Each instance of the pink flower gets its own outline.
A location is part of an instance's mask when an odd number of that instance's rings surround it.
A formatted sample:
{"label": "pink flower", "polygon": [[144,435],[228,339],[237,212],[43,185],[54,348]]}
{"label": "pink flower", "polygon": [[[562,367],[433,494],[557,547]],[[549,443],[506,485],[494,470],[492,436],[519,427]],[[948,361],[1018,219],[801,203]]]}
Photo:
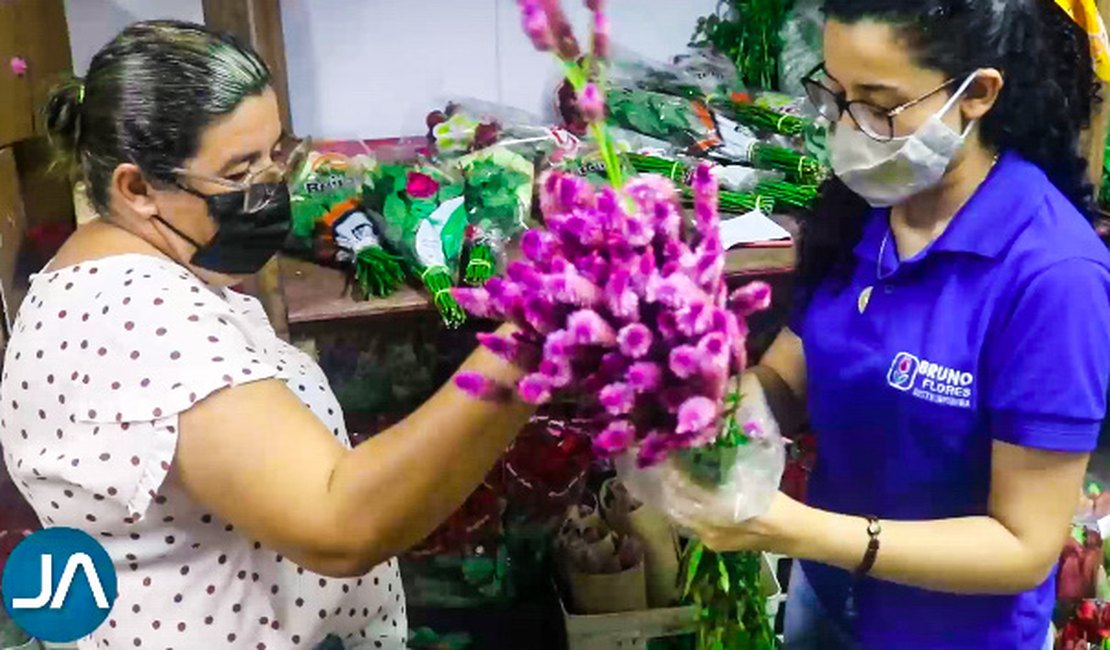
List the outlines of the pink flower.
{"label": "pink flower", "polygon": [[727,372],[727,362],[729,358],[730,348],[730,343],[723,333],[716,332],[705,335],[698,343],[697,346],[698,351],[704,356],[706,360],[711,362],[714,368],[719,368],[722,373]]}
{"label": "pink flower", "polygon": [[750,420],[743,425],[743,432],[751,439],[761,439],[765,437],[766,433],[758,422]]}
{"label": "pink flower", "polygon": [[521,250],[525,257],[542,268],[557,256],[561,256],[562,252],[556,239],[551,233],[536,229],[530,229],[523,233],[521,240]]}
{"label": "pink flower", "polygon": [[570,357],[573,347],[573,343],[569,333],[564,330],[559,330],[549,333],[543,344],[543,357],[553,359],[566,359]]}
{"label": "pink flower", "polygon": [[514,339],[509,339],[488,333],[478,333],[477,338],[478,342],[492,353],[501,358],[527,370],[535,370],[539,362],[539,351],[533,346]]}
{"label": "pink flower", "polygon": [[558,0],[540,0],[550,23],[550,28],[555,40],[555,48],[560,58],[567,62],[576,62],[580,55],[581,51],[570,24],[565,15]]}
{"label": "pink flower", "polygon": [[631,279],[629,273],[623,268],[611,274],[605,289],[607,304],[611,312],[618,318],[629,320],[637,318],[639,309],[639,297],[630,289]]}
{"label": "pink flower", "polygon": [[646,356],[650,350],[653,343],[653,336],[651,330],[642,323],[633,323],[622,328],[618,334],[617,340],[621,353],[632,359],[640,359]]}
{"label": "pink flower", "polygon": [[595,4],[599,5],[599,8],[594,9],[593,54],[596,59],[604,61],[610,59],[611,43],[610,26],[608,18],[600,9],[600,0],[594,0]]}
{"label": "pink flower", "polygon": [[542,274],[537,271],[533,265],[523,261],[514,261],[509,264],[506,270],[506,274],[510,280],[529,289],[538,290],[544,288],[544,280]]}
{"label": "pink flower", "polygon": [[669,368],[675,375],[681,379],[687,379],[694,376],[700,372],[702,366],[701,362],[702,356],[694,346],[683,345],[677,347],[672,350],[669,356]]}
{"label": "pink flower", "polygon": [[410,171],[407,178],[406,187],[406,193],[413,198],[421,199],[435,196],[439,188],[439,184],[431,176],[418,172]]}
{"label": "pink flower", "polygon": [[548,381],[549,388],[563,388],[571,384],[574,378],[572,369],[569,360],[562,358],[555,358],[544,358],[539,367],[539,371]]}
{"label": "pink flower", "polygon": [[521,0],[522,18],[522,25],[525,32],[531,40],[535,48],[540,51],[549,51],[555,47],[555,38],[552,32],[548,17],[537,0]]}
{"label": "pink flower", "polygon": [[646,289],[647,298],[648,302],[656,302],[671,308],[680,308],[696,302],[712,302],[709,297],[692,279],[685,275],[676,273],[664,278],[657,275],[649,279]]}
{"label": "pink flower", "polygon": [[641,442],[637,458],[637,465],[641,468],[647,468],[658,464],[664,460],[667,453],[672,447],[670,435],[662,432],[653,432],[644,438]]}
{"label": "pink flower", "polygon": [[581,310],[571,315],[567,321],[568,330],[573,340],[580,345],[598,345],[611,348],[616,342],[616,333],[610,324],[596,312],[591,310]]}
{"label": "pink flower", "polygon": [[718,404],[703,396],[689,398],[680,408],[678,414],[678,425],[675,433],[684,434],[682,433],[698,434],[713,426],[718,415]]}
{"label": "pink flower", "polygon": [[646,220],[636,215],[629,215],[623,221],[623,242],[629,246],[636,247],[643,247],[649,245],[654,239],[656,234],[651,224]]}
{"label": "pink flower", "polygon": [[509,389],[478,373],[464,372],[456,375],[454,382],[458,388],[472,397],[484,401],[506,401],[511,395]]}
{"label": "pink flower", "polygon": [[771,306],[771,287],[763,282],[752,282],[734,291],[729,298],[729,304],[743,316],[765,310]]}
{"label": "pink flower", "polygon": [[544,280],[545,288],[555,300],[562,303],[579,307],[591,307],[601,302],[603,295],[602,289],[581,275],[571,265],[561,274],[547,276]]}
{"label": "pink flower", "polygon": [[599,401],[608,413],[615,416],[624,415],[632,411],[635,400],[635,393],[630,386],[624,383],[618,382],[604,387],[599,394]]}
{"label": "pink flower", "polygon": [[541,334],[548,334],[558,329],[560,324],[555,311],[550,303],[537,295],[525,300],[522,308],[523,318],[526,324]]}
{"label": "pink flower", "polygon": [[562,221],[561,228],[564,237],[580,242],[581,246],[596,247],[604,241],[604,233],[597,222],[593,215],[577,208]]}
{"label": "pink flower", "polygon": [[27,60],[22,57],[16,56],[9,59],[9,67],[12,73],[17,77],[23,77],[27,74],[28,68]]}
{"label": "pink flower", "polygon": [[600,217],[600,226],[607,231],[619,231],[623,226],[623,222],[626,217],[621,203],[621,199],[611,187],[604,187],[597,196],[597,212]]}
{"label": "pink flower", "polygon": [[636,392],[641,394],[655,392],[662,384],[663,370],[658,364],[650,362],[638,362],[629,367],[626,378],[627,383]]}
{"label": "pink flower", "polygon": [[623,420],[616,420],[608,425],[594,440],[594,448],[597,453],[604,457],[614,456],[624,452],[635,442],[636,430],[632,424]]}
{"label": "pink flower", "polygon": [[680,338],[675,312],[670,310],[666,310],[659,313],[656,320],[656,329],[663,340],[669,344]]}
{"label": "pink flower", "polygon": [[696,167],[692,181],[692,188],[694,193],[695,211],[695,216],[699,233],[704,237],[717,231],[719,225],[718,202],[719,193],[716,179],[713,175],[711,165],[704,163]]}
{"label": "pink flower", "polygon": [[715,309],[703,302],[696,302],[678,309],[675,315],[679,331],[689,337],[699,337],[709,330],[712,324]]}
{"label": "pink flower", "polygon": [[552,387],[549,379],[542,374],[534,373],[523,378],[518,384],[518,391],[522,400],[529,404],[536,405],[542,404],[548,402],[551,398],[551,391]]}
{"label": "pink flower", "polygon": [[605,100],[596,84],[589,82],[579,94],[579,108],[582,115],[588,122],[599,122],[605,119]]}
{"label": "pink flower", "polygon": [[576,265],[581,275],[597,285],[604,285],[609,275],[610,269],[610,264],[606,257],[599,252],[596,251],[578,259]]}
{"label": "pink flower", "polygon": [[484,288],[488,293],[495,313],[501,313],[507,318],[519,322],[523,320],[522,299],[522,292],[519,286],[496,277],[489,279]]}
{"label": "pink flower", "polygon": [[505,314],[496,308],[487,290],[482,288],[456,288],[451,291],[452,295],[462,308],[472,315],[478,318],[493,320],[499,320],[504,318]]}
{"label": "pink flower", "polygon": [[708,291],[715,292],[718,288],[721,281],[725,265],[724,250],[718,233],[714,232],[707,236],[697,250],[693,272],[698,284]]}

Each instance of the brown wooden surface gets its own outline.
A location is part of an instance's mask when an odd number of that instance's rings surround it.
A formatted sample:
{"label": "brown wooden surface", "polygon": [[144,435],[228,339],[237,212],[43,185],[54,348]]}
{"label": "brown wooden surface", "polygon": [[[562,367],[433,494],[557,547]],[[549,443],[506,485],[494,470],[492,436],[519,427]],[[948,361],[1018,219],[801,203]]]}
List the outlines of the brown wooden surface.
{"label": "brown wooden surface", "polygon": [[253,47],[263,58],[271,70],[274,88],[278,98],[283,123],[287,129],[292,129],[289,110],[287,70],[282,22],[279,0],[202,0],[206,25],[235,35]]}
{"label": "brown wooden surface", "polygon": [[[402,317],[417,314],[431,314],[434,309],[426,293],[407,286],[388,297],[357,301],[352,298],[348,282],[349,272],[294,259],[281,259],[281,270],[290,327],[336,321],[371,321],[377,319]],[[747,275],[789,272],[794,267],[795,255],[793,247],[736,248],[727,254],[726,272],[730,275]]]}
{"label": "brown wooden surface", "polygon": [[11,323],[26,292],[26,278],[21,278],[18,267],[26,228],[26,223],[22,201],[20,184],[14,151],[10,148],[0,149],[0,290],[3,294],[3,301],[5,309],[6,327]]}
{"label": "brown wooden surface", "polygon": [[43,111],[51,88],[73,72],[68,28],[63,0],[17,0],[16,4],[20,7],[20,30],[30,62],[29,73],[32,119],[34,123],[34,134],[42,136],[46,135],[45,115]]}
{"label": "brown wooden surface", "polygon": [[21,34],[23,28],[20,22],[20,4],[7,1],[0,1],[0,147],[30,136],[33,132],[31,89],[30,75],[19,77],[12,72],[10,65],[11,58],[17,56],[28,58],[29,54],[25,47]]}

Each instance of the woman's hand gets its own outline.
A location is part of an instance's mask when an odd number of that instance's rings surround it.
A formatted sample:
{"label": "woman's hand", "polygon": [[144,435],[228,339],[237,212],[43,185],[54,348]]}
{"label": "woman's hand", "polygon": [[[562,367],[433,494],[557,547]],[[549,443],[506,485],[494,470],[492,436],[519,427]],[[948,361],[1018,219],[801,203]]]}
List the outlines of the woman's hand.
{"label": "woman's hand", "polygon": [[715,551],[766,551],[792,555],[801,535],[806,533],[805,521],[810,508],[779,491],[773,499],[767,513],[733,526],[722,526],[703,522],[691,521],[687,523],[706,546]]}

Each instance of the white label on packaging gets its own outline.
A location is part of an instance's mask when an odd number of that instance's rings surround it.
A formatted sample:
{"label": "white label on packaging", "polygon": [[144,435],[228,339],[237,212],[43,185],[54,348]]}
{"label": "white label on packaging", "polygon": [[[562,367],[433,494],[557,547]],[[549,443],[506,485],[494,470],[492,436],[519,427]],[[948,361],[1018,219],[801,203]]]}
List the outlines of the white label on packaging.
{"label": "white label on packaging", "polygon": [[415,245],[417,256],[426,267],[437,266],[446,266],[446,260],[443,250],[443,244],[439,234],[443,226],[454,212],[462,207],[464,201],[464,197],[457,197],[443,203],[426,219],[420,223],[415,238]]}
{"label": "white label on packaging", "polygon": [[1097,523],[1100,534],[1103,539],[1107,539],[1110,534],[1110,514],[1099,519]]}
{"label": "white label on packaging", "polygon": [[790,233],[758,210],[753,210],[747,214],[729,219],[720,222],[719,229],[723,247],[727,250],[736,245],[772,241],[790,238]]}

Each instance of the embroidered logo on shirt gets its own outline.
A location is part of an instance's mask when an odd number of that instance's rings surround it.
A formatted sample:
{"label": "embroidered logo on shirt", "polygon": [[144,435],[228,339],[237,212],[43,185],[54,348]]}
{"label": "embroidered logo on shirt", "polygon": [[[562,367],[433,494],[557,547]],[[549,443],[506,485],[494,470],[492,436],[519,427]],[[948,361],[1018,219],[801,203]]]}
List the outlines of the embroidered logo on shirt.
{"label": "embroidered logo on shirt", "polygon": [[914,397],[938,404],[971,409],[971,400],[974,377],[972,373],[958,370],[927,361],[905,352],[901,352],[894,357],[887,375],[887,381],[890,386],[898,390],[911,393]]}

